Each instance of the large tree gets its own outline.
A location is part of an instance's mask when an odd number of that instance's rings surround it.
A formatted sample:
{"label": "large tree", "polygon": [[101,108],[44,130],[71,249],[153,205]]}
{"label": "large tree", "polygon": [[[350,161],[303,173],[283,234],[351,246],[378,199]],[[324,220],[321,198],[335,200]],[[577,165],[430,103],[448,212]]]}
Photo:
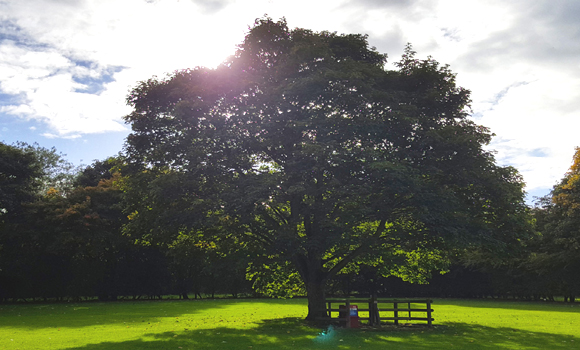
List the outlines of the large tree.
{"label": "large tree", "polygon": [[[419,61],[409,45],[395,71],[385,69],[386,56],[369,47],[367,37],[288,28],[285,20],[258,19],[234,55],[216,69],[198,68],[176,72],[164,79],[152,78],[139,84],[126,99],[135,110],[124,118],[134,130],[127,140],[126,152],[136,171],[177,180],[175,206],[165,202],[162,208],[144,205],[131,216],[135,220],[151,211],[162,212],[177,226],[187,226],[218,235],[216,227],[261,246],[264,257],[272,261],[265,270],[299,276],[308,294],[310,320],[324,315],[324,288],[327,280],[348,266],[361,262],[379,267],[382,275],[397,274],[414,280],[427,274],[430,269],[440,268],[448,248],[480,241],[497,242],[512,238],[526,221],[520,219],[525,210],[521,180],[515,169],[496,166],[493,155],[482,147],[490,141],[491,133],[468,118],[469,91],[456,86],[454,73],[431,58]],[[158,223],[160,214],[155,215],[160,232],[176,235],[180,231]]]}

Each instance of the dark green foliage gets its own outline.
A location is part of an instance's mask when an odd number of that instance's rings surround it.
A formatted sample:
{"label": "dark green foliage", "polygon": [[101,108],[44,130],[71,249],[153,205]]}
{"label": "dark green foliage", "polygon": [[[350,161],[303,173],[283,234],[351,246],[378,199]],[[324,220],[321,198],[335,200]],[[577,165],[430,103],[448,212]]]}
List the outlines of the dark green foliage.
{"label": "dark green foliage", "polygon": [[524,266],[535,275],[538,287],[549,291],[553,294],[561,294],[573,300],[576,296],[580,295],[580,164],[580,148],[576,148],[572,165],[560,183],[556,185],[548,196],[541,198],[533,212],[539,234],[530,244],[531,255]]}
{"label": "dark green foliage", "polygon": [[3,222],[6,215],[13,216],[17,214],[21,207],[22,203],[28,202],[34,199],[40,185],[37,180],[42,174],[42,166],[36,159],[34,152],[16,147],[0,143],[0,224]]}
{"label": "dark green foliage", "polygon": [[492,154],[482,148],[491,138],[489,131],[466,118],[470,92],[455,85],[455,74],[431,58],[419,61],[409,46],[394,72],[383,69],[386,56],[369,47],[366,36],[316,32],[303,29],[289,30],[284,20],[258,19],[231,60],[215,69],[198,68],[177,72],[165,79],[152,78],[139,84],[126,99],[135,110],[125,118],[134,131],[128,138],[126,151],[134,173],[152,179],[136,199],[139,204],[132,212],[135,230],[154,240],[172,241],[182,232],[199,232],[206,238],[230,235],[258,250],[272,270],[298,274],[309,296],[309,318],[323,315],[324,283],[344,269],[354,268],[354,264],[377,266],[382,275],[397,275],[409,280],[424,281],[431,270],[446,268],[447,250],[486,242],[491,246],[515,241],[526,225],[521,178],[514,169],[496,166]]}
{"label": "dark green foliage", "polygon": [[[85,168],[78,178],[77,187],[64,193],[51,188],[46,195],[38,196],[36,187],[32,187],[19,210],[18,220],[11,220],[0,232],[0,299],[35,298],[65,298],[98,297],[102,300],[114,300],[118,297],[155,297],[178,292],[183,295],[193,291],[200,293],[230,293],[234,295],[249,290],[240,280],[244,281],[244,271],[235,266],[244,260],[232,253],[229,259],[238,259],[223,265],[213,263],[224,260],[217,257],[210,262],[211,249],[200,249],[181,256],[178,247],[165,248],[153,245],[135,244],[136,239],[123,233],[122,229],[128,220],[124,212],[126,180],[117,172],[123,164],[122,159],[108,159]],[[199,274],[190,273],[191,265],[199,262]],[[32,156],[30,161],[36,164]]]}
{"label": "dark green foliage", "polygon": [[46,194],[25,205],[22,214],[22,220],[10,226],[3,236],[7,249],[3,255],[3,274],[21,282],[14,284],[21,289],[8,297],[56,297],[90,295],[94,285],[102,284],[109,266],[115,263],[117,250],[121,240],[120,229],[123,219],[119,201],[121,193],[111,180],[94,187],[79,187],[65,195],[53,189]]}
{"label": "dark green foliage", "polygon": [[74,165],[65,159],[65,155],[57,151],[55,147],[49,149],[41,146],[36,143],[31,145],[23,142],[17,142],[15,146],[26,152],[34,155],[36,164],[41,170],[41,174],[36,180],[39,184],[39,194],[44,195],[49,189],[55,189],[61,193],[65,193],[73,189],[73,183],[77,170]]}
{"label": "dark green foliage", "polygon": [[118,158],[111,157],[103,161],[96,160],[90,166],[86,166],[83,170],[82,169],[76,177],[74,182],[74,186],[77,187],[97,186],[101,180],[107,180],[113,177],[114,173],[119,171],[119,167],[122,166],[122,160]]}

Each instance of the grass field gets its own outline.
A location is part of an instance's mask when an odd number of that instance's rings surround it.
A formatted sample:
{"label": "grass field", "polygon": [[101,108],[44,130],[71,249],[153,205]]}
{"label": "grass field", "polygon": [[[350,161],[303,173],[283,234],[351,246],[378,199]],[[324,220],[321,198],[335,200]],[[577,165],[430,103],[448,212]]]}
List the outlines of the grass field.
{"label": "grass field", "polygon": [[580,305],[482,300],[434,300],[434,328],[410,327],[385,327],[381,330],[361,329],[338,329],[322,334],[321,329],[307,326],[302,320],[306,312],[305,300],[220,300],[156,301],[62,304],[34,304],[0,305],[0,349],[73,349],[96,350],[121,349],[277,349],[492,349],[580,349]]}

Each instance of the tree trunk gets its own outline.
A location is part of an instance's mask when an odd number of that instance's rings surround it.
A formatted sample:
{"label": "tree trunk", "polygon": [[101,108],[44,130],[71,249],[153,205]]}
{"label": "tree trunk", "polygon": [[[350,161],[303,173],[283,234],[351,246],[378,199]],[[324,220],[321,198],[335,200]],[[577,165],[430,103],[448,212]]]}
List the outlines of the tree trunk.
{"label": "tree trunk", "polygon": [[308,302],[308,314],[306,318],[307,320],[314,321],[318,318],[323,317],[327,317],[325,299],[325,280],[320,280],[312,279],[306,283],[307,296]]}

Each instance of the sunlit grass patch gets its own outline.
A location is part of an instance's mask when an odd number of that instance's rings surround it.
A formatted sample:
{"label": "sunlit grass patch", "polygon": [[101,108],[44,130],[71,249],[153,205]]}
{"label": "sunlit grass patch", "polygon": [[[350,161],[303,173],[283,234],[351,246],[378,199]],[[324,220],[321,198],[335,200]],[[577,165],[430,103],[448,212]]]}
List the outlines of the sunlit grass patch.
{"label": "sunlit grass patch", "polygon": [[379,329],[364,328],[360,329],[313,328],[303,321],[306,314],[306,300],[293,300],[208,300],[57,304],[34,304],[0,305],[0,349],[85,349],[89,350],[122,349],[316,349],[324,348],[353,349],[489,349],[580,349],[580,305],[479,300],[474,301],[456,300],[435,300],[434,307],[435,328],[386,326]]}

